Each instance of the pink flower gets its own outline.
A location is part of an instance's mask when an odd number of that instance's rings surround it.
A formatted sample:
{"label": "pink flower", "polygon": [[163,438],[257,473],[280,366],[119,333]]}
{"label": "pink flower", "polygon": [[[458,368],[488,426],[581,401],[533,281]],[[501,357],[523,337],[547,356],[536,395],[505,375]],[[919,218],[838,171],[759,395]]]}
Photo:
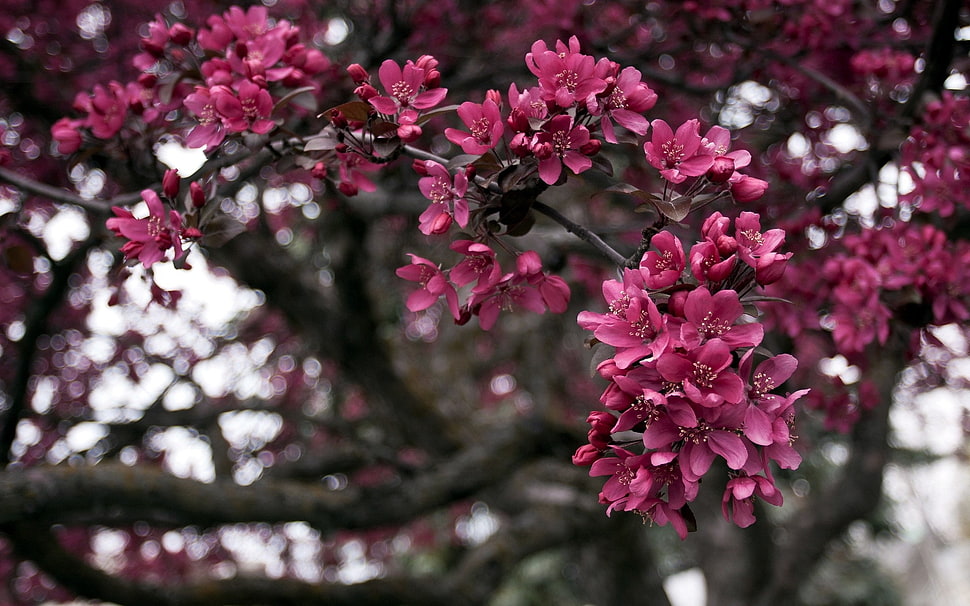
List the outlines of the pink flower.
{"label": "pink flower", "polygon": [[600,123],[605,141],[612,143],[617,143],[613,124],[613,120],[629,130],[639,135],[645,135],[649,128],[649,123],[642,113],[652,108],[657,100],[657,94],[646,84],[642,82],[640,71],[632,67],[626,67],[617,78],[607,78],[607,87],[600,95],[592,94],[587,99],[587,106],[593,115],[603,115]]}
{"label": "pink flower", "polygon": [[465,259],[451,270],[450,276],[455,285],[460,287],[469,284],[474,281],[476,285],[472,288],[472,292],[486,292],[496,284],[502,276],[501,269],[496,260],[495,252],[487,245],[469,240],[457,240],[451,244],[450,249],[465,255]]}
{"label": "pink flower", "polygon": [[447,89],[441,88],[436,88],[422,92],[425,82],[426,71],[408,60],[403,69],[394,61],[389,59],[382,63],[378,73],[381,84],[389,96],[379,96],[369,99],[369,103],[379,112],[388,115],[397,114],[401,109],[412,108],[418,110],[431,108],[440,103],[447,94]]}
{"label": "pink flower", "polygon": [[536,142],[533,146],[533,152],[539,161],[539,174],[542,181],[550,185],[556,184],[560,176],[563,164],[570,168],[574,174],[579,174],[592,166],[592,161],[585,155],[578,150],[591,140],[589,132],[583,125],[573,126],[573,120],[571,116],[563,114],[554,117],[545,124],[542,131],[536,135]]}
{"label": "pink flower", "polygon": [[52,137],[57,145],[57,152],[61,154],[66,155],[73,153],[80,148],[82,141],[81,133],[79,129],[84,125],[83,121],[66,118],[61,118],[51,126],[51,131]]}
{"label": "pink flower", "polygon": [[460,316],[458,305],[457,292],[440,268],[429,260],[410,253],[411,264],[397,269],[395,274],[406,280],[419,283],[422,287],[412,292],[407,298],[406,307],[413,312],[424,310],[430,307],[444,295],[450,312],[456,321]]}
{"label": "pink flower", "polygon": [[661,354],[657,361],[657,369],[666,381],[683,385],[684,392],[692,401],[707,407],[719,406],[722,402],[737,403],[741,401],[745,393],[744,384],[738,375],[728,370],[733,361],[730,348],[724,341],[715,338],[708,341],[702,345],[685,353],[669,351]]}
{"label": "pink flower", "polygon": [[736,201],[741,202],[752,202],[762,197],[767,189],[768,183],[762,180],[745,175],[743,175],[739,180],[731,184],[731,192]]}
{"label": "pink flower", "polygon": [[656,251],[649,251],[644,254],[640,262],[639,267],[646,288],[653,290],[659,290],[674,285],[680,278],[686,265],[686,260],[680,240],[668,231],[662,231],[651,238],[651,244]]}
{"label": "pink flower", "polygon": [[224,123],[231,132],[243,132],[248,130],[257,134],[265,134],[275,127],[275,122],[269,119],[273,106],[272,99],[268,91],[249,80],[244,80],[237,87],[237,97],[223,87],[216,87],[213,99],[217,110],[221,115]]}
{"label": "pink flower", "polygon": [[184,105],[196,116],[198,123],[186,137],[186,144],[192,148],[204,147],[208,149],[217,147],[224,139],[226,134],[222,119],[216,107],[215,100],[207,87],[197,86],[194,93],[187,96],[184,101]]}
{"label": "pink flower", "polygon": [[456,112],[469,129],[471,134],[452,128],[446,128],[444,132],[449,141],[460,146],[465,153],[472,154],[483,154],[497,145],[503,135],[505,127],[498,105],[492,99],[487,99],[481,104],[466,102],[461,104]]}
{"label": "pink flower", "polygon": [[732,478],[728,482],[722,498],[722,512],[726,520],[731,521],[741,528],[746,528],[755,522],[754,509],[754,500],[756,496],[773,505],[780,506],[783,502],[783,496],[770,479],[759,475],[754,476],[741,476]]}
{"label": "pink flower", "polygon": [[171,209],[167,214],[158,194],[148,188],[140,193],[149,210],[149,216],[145,218],[135,218],[131,212],[124,208],[112,207],[116,216],[106,220],[106,226],[118,236],[129,239],[121,249],[127,259],[137,258],[146,268],[165,258],[166,250],[174,248],[176,258],[182,257],[183,252],[180,238],[183,220],[177,211]]}
{"label": "pink flower", "polygon": [[543,97],[546,101],[553,101],[560,107],[569,107],[577,103],[585,101],[590,95],[594,95],[604,90],[606,86],[605,80],[596,73],[596,65],[593,57],[579,53],[579,41],[575,36],[570,38],[568,48],[559,41],[556,52],[549,50],[543,41],[538,41],[533,44],[531,52],[526,55],[527,68],[538,78]]}
{"label": "pink flower", "polygon": [[419,179],[419,188],[423,195],[433,202],[419,217],[419,230],[426,235],[445,232],[453,219],[462,227],[466,227],[469,217],[468,202],[464,198],[469,183],[464,172],[460,171],[452,177],[447,168],[437,162],[429,160],[423,163],[428,176]]}
{"label": "pink flower", "polygon": [[717,338],[721,340],[732,349],[758,346],[764,335],[764,327],[759,323],[736,324],[737,320],[743,315],[744,311],[737,292],[733,290],[720,290],[712,295],[706,287],[701,286],[691,291],[686,298],[684,313],[687,321],[681,327],[681,340],[691,348],[706,340]]}
{"label": "pink flower", "polygon": [[653,133],[651,140],[644,144],[644,149],[648,162],[659,170],[664,179],[672,183],[681,183],[688,177],[695,177],[705,174],[715,161],[712,152],[701,145],[702,140],[699,134],[699,122],[695,119],[689,120],[680,126],[675,133],[665,121],[657,119],[652,122]]}

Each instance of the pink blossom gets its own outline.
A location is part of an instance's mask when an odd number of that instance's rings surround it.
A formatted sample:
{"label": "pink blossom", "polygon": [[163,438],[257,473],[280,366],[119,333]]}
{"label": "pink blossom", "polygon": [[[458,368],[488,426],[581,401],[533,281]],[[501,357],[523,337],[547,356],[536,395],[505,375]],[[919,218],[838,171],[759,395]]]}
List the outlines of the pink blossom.
{"label": "pink blossom", "polygon": [[756,496],[773,505],[780,506],[783,502],[783,495],[774,485],[771,479],[759,475],[751,476],[742,475],[729,480],[722,497],[722,512],[726,520],[731,521],[741,528],[746,528],[755,522],[754,509],[754,500]]}
{"label": "pink blossom", "polygon": [[129,210],[119,207],[113,207],[114,217],[107,219],[106,226],[116,235],[128,239],[121,249],[127,259],[138,259],[146,268],[165,258],[166,250],[174,248],[176,258],[182,257],[183,252],[180,238],[182,227],[182,217],[175,209],[166,212],[164,206],[157,193],[149,189],[141,191],[142,198],[149,208],[149,216],[145,218],[136,218]]}
{"label": "pink blossom", "polygon": [[451,270],[450,276],[455,285],[460,287],[475,282],[472,292],[486,292],[496,284],[502,276],[501,269],[496,259],[495,253],[488,245],[468,240],[457,240],[451,244],[450,249],[465,255],[465,259]]}
{"label": "pink blossom", "polygon": [[469,129],[470,133],[447,127],[444,132],[449,141],[460,146],[465,153],[472,154],[483,154],[497,145],[503,135],[505,128],[498,105],[492,99],[487,99],[481,104],[466,102],[461,104],[456,112]]}
{"label": "pink blossom", "polygon": [[574,126],[572,117],[565,113],[554,117],[545,124],[542,131],[536,135],[536,141],[533,147],[533,151],[539,161],[539,175],[543,182],[552,185],[558,181],[564,164],[575,174],[579,174],[592,166],[592,161],[578,150],[590,141],[590,134],[586,127],[579,125]]}
{"label": "pink blossom", "polygon": [[396,275],[406,280],[419,283],[421,287],[410,294],[407,299],[406,306],[409,310],[415,312],[429,308],[444,294],[449,311],[456,320],[460,317],[458,306],[457,292],[440,268],[429,260],[409,253],[411,264],[397,269]]}
{"label": "pink blossom", "polygon": [[656,251],[647,251],[640,260],[639,268],[647,289],[658,290],[674,285],[680,278],[687,263],[680,240],[668,231],[662,231],[651,238],[651,245]]}
{"label": "pink blossom", "polygon": [[738,181],[731,183],[731,191],[735,200],[742,203],[755,201],[763,196],[769,184],[763,180],[744,175]]}
{"label": "pink blossom", "polygon": [[605,141],[612,143],[617,143],[613,124],[613,120],[629,130],[639,135],[645,135],[649,128],[649,123],[642,114],[653,107],[657,100],[657,94],[646,84],[642,82],[640,71],[632,67],[627,67],[615,78],[607,78],[607,88],[598,95],[593,93],[586,100],[588,108],[593,115],[603,115],[600,123]]}
{"label": "pink blossom", "polygon": [[548,101],[553,101],[560,107],[569,107],[580,102],[584,102],[590,95],[594,95],[604,90],[606,86],[605,80],[597,73],[594,57],[579,53],[579,41],[574,35],[570,38],[568,47],[559,41],[556,52],[549,50],[543,41],[538,41],[533,44],[531,52],[526,54],[526,63],[528,68],[538,79],[543,98]]}
{"label": "pink blossom", "polygon": [[706,407],[719,406],[722,402],[737,403],[744,397],[744,385],[740,377],[729,369],[733,361],[730,348],[724,341],[714,338],[698,347],[684,353],[669,351],[662,353],[657,361],[657,369],[666,381],[683,385],[684,394],[693,401]]}
{"label": "pink blossom", "polygon": [[759,323],[736,324],[737,320],[743,315],[744,311],[737,292],[733,290],[720,290],[712,295],[706,287],[702,286],[691,291],[686,298],[684,312],[687,321],[681,326],[681,340],[691,348],[706,340],[715,338],[721,340],[732,349],[757,346],[763,338],[765,328]]}
{"label": "pink blossom", "polygon": [[383,62],[378,71],[380,81],[388,96],[379,96],[371,98],[367,101],[380,113],[388,115],[396,115],[401,109],[412,108],[417,110],[428,109],[437,105],[443,100],[447,93],[447,89],[437,88],[423,91],[426,71],[408,60],[403,69],[394,61],[389,59]]}
{"label": "pink blossom", "polygon": [[184,101],[184,105],[196,116],[198,123],[186,137],[186,144],[190,147],[196,148],[198,147],[215,148],[224,140],[226,133],[223,121],[216,107],[216,103],[209,89],[198,85],[193,93],[187,96]]}
{"label": "pink blossom", "polygon": [[711,151],[703,146],[699,131],[700,123],[694,118],[679,126],[675,134],[665,121],[657,119],[651,123],[653,131],[651,140],[644,144],[644,152],[649,163],[659,170],[664,179],[672,183],[681,183],[688,177],[695,177],[705,174],[712,165],[715,158]]}
{"label": "pink blossom", "polygon": [[419,179],[419,188],[423,195],[432,202],[419,218],[419,229],[423,234],[444,233],[454,219],[462,228],[467,225],[469,217],[468,202],[464,198],[469,183],[464,172],[460,171],[452,177],[447,168],[437,162],[429,160],[423,164],[428,175]]}

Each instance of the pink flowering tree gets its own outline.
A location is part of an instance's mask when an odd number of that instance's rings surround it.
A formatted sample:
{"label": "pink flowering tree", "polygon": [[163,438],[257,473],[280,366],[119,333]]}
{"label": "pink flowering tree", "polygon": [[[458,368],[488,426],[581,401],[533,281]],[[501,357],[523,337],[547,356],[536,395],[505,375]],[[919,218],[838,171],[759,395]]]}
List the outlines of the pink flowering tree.
{"label": "pink flowering tree", "polygon": [[[4,10],[0,66],[0,536],[0,603],[18,605],[83,598],[118,604],[350,604],[669,603],[663,580],[686,568],[702,571],[709,604],[847,603],[830,576],[874,565],[859,541],[893,538],[892,502],[881,490],[888,463],[916,458],[890,425],[932,387],[960,388],[970,306],[967,173],[970,169],[969,14],[962,2],[629,2],[358,2],[174,3],[159,9],[132,2],[44,1]],[[869,604],[906,590],[877,575],[853,576]]]}

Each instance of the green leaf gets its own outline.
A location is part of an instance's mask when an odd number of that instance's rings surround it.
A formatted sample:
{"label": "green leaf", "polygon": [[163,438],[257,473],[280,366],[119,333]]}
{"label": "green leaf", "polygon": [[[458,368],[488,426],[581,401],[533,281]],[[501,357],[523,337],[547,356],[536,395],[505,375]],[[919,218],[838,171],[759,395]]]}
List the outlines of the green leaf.
{"label": "green leaf", "polygon": [[[314,111],[316,108],[316,101],[311,93],[315,91],[315,87],[310,86],[306,86],[291,91],[276,102],[273,108],[273,112],[277,111],[288,104],[292,102],[301,107]],[[301,96],[308,97],[310,106],[307,106],[307,99],[298,100],[296,99]]]}

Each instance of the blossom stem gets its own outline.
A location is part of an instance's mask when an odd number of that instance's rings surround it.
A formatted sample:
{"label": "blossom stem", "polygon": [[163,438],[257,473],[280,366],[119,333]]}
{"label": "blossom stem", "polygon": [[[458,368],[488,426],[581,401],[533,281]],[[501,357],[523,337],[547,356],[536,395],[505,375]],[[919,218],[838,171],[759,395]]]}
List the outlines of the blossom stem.
{"label": "blossom stem", "polygon": [[564,227],[568,232],[572,233],[595,248],[598,251],[619,267],[625,267],[628,259],[611,247],[597,235],[581,225],[574,222],[560,213],[555,209],[537,200],[532,203],[532,208],[541,213],[549,217]]}

